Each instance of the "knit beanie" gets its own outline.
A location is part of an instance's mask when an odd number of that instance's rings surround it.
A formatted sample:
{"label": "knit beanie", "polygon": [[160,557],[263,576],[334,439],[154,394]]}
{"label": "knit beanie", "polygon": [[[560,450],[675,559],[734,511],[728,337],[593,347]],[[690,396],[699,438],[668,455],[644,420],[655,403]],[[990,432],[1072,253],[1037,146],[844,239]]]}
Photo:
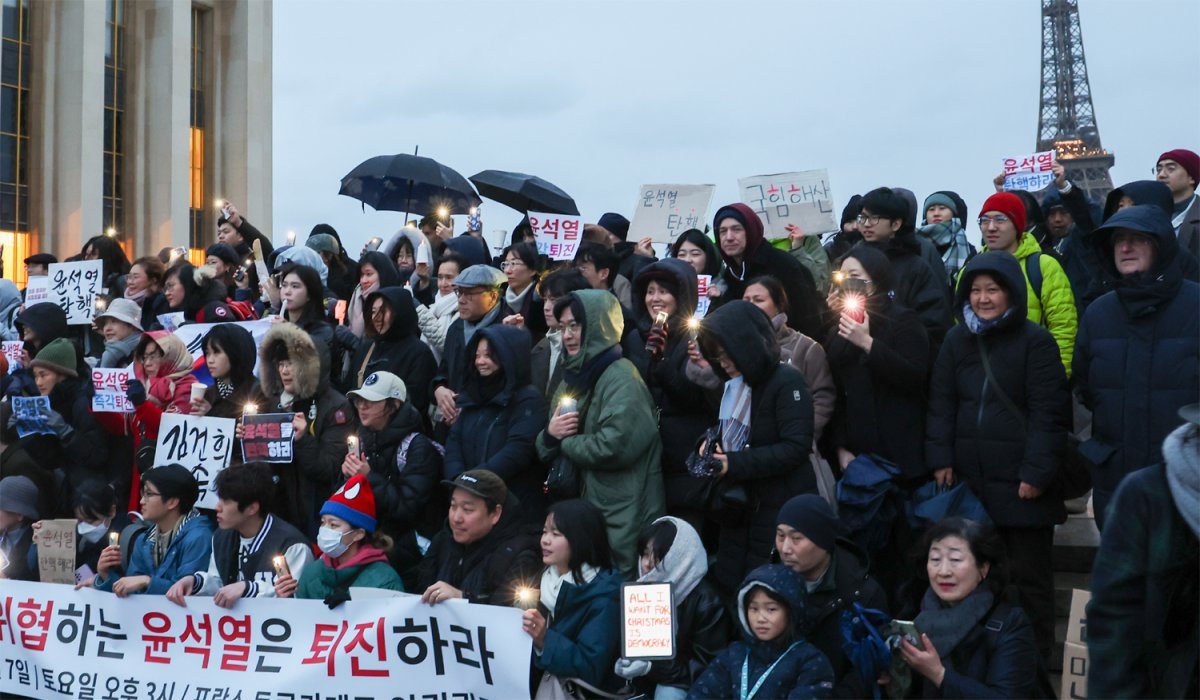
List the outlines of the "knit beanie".
{"label": "knit beanie", "polygon": [[991,211],[997,211],[1008,217],[1015,224],[1018,234],[1025,232],[1026,218],[1026,211],[1024,203],[1018,196],[1010,192],[1000,192],[988,197],[980,211],[981,216]]}
{"label": "knit beanie", "polygon": [[839,224],[844,225],[855,221],[856,217],[861,213],[861,205],[862,195],[855,194],[850,199],[842,212]]}
{"label": "knit beanie", "polygon": [[319,233],[309,237],[304,244],[309,248],[318,252],[326,252],[332,255],[336,255],[340,254],[340,247],[334,237],[327,233]]}
{"label": "knit beanie", "polygon": [[597,224],[619,238],[621,241],[626,241],[630,225],[630,221],[620,214],[610,212],[602,215],[598,221]]}
{"label": "knit beanie", "polygon": [[32,368],[41,367],[72,378],[78,378],[76,350],[72,343],[64,338],[58,338],[48,343],[37,355],[31,363]]}
{"label": "knit beanie", "polygon": [[351,478],[336,491],[325,503],[320,511],[320,515],[331,515],[345,521],[356,528],[360,528],[370,533],[374,532],[377,524],[375,498],[366,476],[359,474]]}
{"label": "knit beanie", "polygon": [[239,257],[234,247],[223,243],[217,243],[210,246],[206,249],[206,257],[216,257],[229,266],[235,266],[239,264]]}
{"label": "knit beanie", "polygon": [[1165,160],[1170,160],[1175,162],[1182,166],[1195,183],[1200,184],[1200,156],[1195,152],[1184,149],[1175,149],[1161,154],[1155,164],[1160,163]]}
{"label": "knit beanie", "polygon": [[196,480],[191,471],[179,464],[171,464],[150,469],[142,477],[143,482],[152,484],[159,492],[164,502],[172,498],[180,499],[180,512],[185,514],[191,511],[199,496],[199,488]]}
{"label": "knit beanie", "polygon": [[819,547],[827,552],[833,552],[835,543],[842,530],[840,521],[827,502],[820,496],[813,494],[803,494],[789,499],[779,511],[776,524],[789,526],[801,533]]}
{"label": "knit beanie", "polygon": [[938,191],[928,196],[924,202],[921,214],[924,220],[930,207],[937,205],[945,206],[953,212],[955,217],[959,216],[957,205],[951,197],[945,192]]}

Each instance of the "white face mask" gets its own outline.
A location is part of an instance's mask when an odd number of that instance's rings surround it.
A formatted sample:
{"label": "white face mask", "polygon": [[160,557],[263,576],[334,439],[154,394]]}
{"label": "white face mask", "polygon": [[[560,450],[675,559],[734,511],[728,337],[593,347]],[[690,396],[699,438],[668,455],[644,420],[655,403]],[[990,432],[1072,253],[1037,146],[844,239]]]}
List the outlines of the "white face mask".
{"label": "white face mask", "polygon": [[99,524],[93,524],[82,521],[77,523],[77,533],[86,541],[90,543],[95,543],[99,541],[108,530],[109,524],[107,519]]}
{"label": "white face mask", "polygon": [[345,533],[326,527],[320,527],[317,538],[317,544],[320,550],[331,558],[335,559],[343,554],[348,550],[349,546],[342,541],[342,539]]}

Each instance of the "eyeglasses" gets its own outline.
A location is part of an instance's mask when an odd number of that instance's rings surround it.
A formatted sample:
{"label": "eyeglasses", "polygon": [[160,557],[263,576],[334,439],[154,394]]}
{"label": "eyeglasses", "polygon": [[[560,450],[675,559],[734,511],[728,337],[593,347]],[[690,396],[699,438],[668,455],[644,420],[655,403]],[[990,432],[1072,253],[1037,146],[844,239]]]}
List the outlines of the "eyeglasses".
{"label": "eyeglasses", "polygon": [[978,224],[981,229],[986,228],[990,225],[1002,226],[1012,221],[1006,216],[1001,214],[992,217],[982,216],[978,218]]}
{"label": "eyeglasses", "polygon": [[562,325],[561,329],[563,334],[578,335],[582,333],[583,325],[576,321],[572,321]]}
{"label": "eyeglasses", "polygon": [[148,499],[156,497],[162,498],[162,494],[151,490],[149,488],[143,487],[141,490],[141,497]]}
{"label": "eyeglasses", "polygon": [[880,222],[881,217],[877,215],[865,215],[861,214],[856,217],[855,221],[860,225],[873,226]]}
{"label": "eyeglasses", "polygon": [[1160,163],[1151,171],[1155,174],[1162,174],[1164,173],[1169,175],[1174,173],[1181,169],[1180,165],[1173,162],[1167,163]]}
{"label": "eyeglasses", "polygon": [[142,360],[144,362],[154,360],[159,360],[165,357],[164,353],[160,351],[148,351],[143,355]]}
{"label": "eyeglasses", "polygon": [[500,268],[503,270],[507,270],[525,266],[524,262],[520,260],[513,260],[511,261],[505,261],[500,264]]}
{"label": "eyeglasses", "polygon": [[455,291],[456,296],[461,298],[466,297],[468,298],[478,296],[491,290],[483,288],[464,289],[456,288]]}

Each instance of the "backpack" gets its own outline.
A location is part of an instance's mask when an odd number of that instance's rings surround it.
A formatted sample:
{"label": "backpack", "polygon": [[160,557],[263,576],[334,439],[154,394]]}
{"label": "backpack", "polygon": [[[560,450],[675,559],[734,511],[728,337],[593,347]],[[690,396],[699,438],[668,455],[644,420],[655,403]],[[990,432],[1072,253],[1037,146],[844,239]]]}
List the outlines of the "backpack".
{"label": "backpack", "polygon": [[[1042,290],[1044,281],[1042,272],[1040,268],[1040,258],[1042,253],[1038,252],[1032,254],[1025,259],[1025,271],[1026,277],[1040,305],[1042,298]],[[1043,319],[1045,315],[1043,310]]]}
{"label": "backpack", "polygon": [[146,537],[152,525],[148,522],[140,518],[136,518],[135,521],[125,527],[120,534],[119,541],[122,571],[124,572],[128,571],[133,550],[139,539]]}

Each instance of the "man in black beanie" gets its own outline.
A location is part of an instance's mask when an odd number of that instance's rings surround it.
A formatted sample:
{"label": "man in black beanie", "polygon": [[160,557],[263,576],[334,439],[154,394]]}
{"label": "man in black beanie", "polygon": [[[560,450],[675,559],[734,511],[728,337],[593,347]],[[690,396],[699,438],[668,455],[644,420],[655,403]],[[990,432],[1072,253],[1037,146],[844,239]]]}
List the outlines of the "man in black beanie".
{"label": "man in black beanie", "polygon": [[840,622],[844,610],[852,610],[855,602],[865,608],[887,611],[887,599],[881,587],[868,575],[869,563],[867,554],[849,540],[841,537],[842,529],[840,521],[828,503],[817,494],[803,494],[789,499],[778,512],[775,548],[781,562],[803,578],[808,592],[803,629],[806,638],[826,655],[835,671],[835,697],[871,697],[871,688],[862,688],[857,672],[844,652]]}

